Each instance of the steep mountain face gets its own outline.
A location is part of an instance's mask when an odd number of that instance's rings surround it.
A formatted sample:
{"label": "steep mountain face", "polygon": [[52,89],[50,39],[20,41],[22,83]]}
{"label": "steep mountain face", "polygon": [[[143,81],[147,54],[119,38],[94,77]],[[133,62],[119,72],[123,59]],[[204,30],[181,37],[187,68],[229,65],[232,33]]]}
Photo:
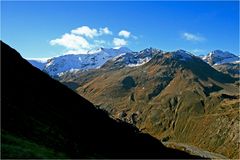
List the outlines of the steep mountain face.
{"label": "steep mountain face", "polygon": [[239,99],[238,86],[234,84],[237,79],[231,77],[216,70],[196,56],[194,56],[183,50],[165,53],[159,52],[153,53],[151,60],[144,64],[134,67],[129,66],[123,67],[120,65],[119,60],[124,61],[125,57],[116,58],[107,62],[104,66],[98,69],[85,72],[77,72],[73,75],[65,75],[59,79],[67,84],[73,83],[77,92],[93,102],[98,107],[105,109],[114,117],[135,125],[144,132],[149,133],[155,137],[163,141],[193,145],[211,152],[218,153],[230,158],[238,158],[238,144],[239,132],[238,128],[239,120],[238,113],[239,115]]}
{"label": "steep mountain face", "polygon": [[48,75],[40,71],[33,67],[25,60],[13,49],[1,42],[2,78],[2,100],[1,109],[2,113],[1,142],[1,158],[22,158],[20,159],[33,158],[200,158],[198,157],[189,155],[183,152],[164,147],[159,141],[148,135],[141,133],[134,127],[121,121],[116,121],[108,117],[107,113],[95,108],[91,103],[63,85],[55,80],[51,79]]}
{"label": "steep mountain face", "polygon": [[101,48],[99,49],[90,51],[86,54],[72,54],[55,57],[50,59],[46,62],[41,62],[34,60],[29,60],[30,63],[34,66],[54,77],[59,75],[63,73],[64,72],[68,71],[72,72],[78,70],[85,70],[98,68],[102,66],[106,61],[120,54],[131,52],[133,52],[131,50],[125,47],[120,47],[122,48],[114,49]]}
{"label": "steep mountain face", "polygon": [[225,51],[226,52],[219,50],[215,50],[209,53],[205,56],[202,59],[211,65],[217,65],[227,63],[232,63],[238,61],[239,61],[239,57],[229,52]]}

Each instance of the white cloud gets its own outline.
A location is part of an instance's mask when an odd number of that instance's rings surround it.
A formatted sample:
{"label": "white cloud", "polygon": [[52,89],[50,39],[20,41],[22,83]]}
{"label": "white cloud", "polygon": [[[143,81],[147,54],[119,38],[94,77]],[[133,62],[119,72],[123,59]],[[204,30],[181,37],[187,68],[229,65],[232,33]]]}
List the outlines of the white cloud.
{"label": "white cloud", "polygon": [[127,45],[127,41],[123,39],[118,38],[114,38],[113,40],[113,44],[118,47]]}
{"label": "white cloud", "polygon": [[94,28],[91,28],[87,26],[82,26],[78,28],[71,31],[72,34],[81,35],[89,38],[93,38],[98,36],[107,35],[112,35],[112,31],[110,31],[108,27],[100,28],[98,30]]}
{"label": "white cloud", "polygon": [[99,31],[100,36],[101,35],[105,34],[108,35],[112,35],[112,31],[109,30],[108,27],[103,27],[105,28],[100,28]]}
{"label": "white cloud", "polygon": [[81,36],[65,33],[67,34],[65,34],[60,38],[52,40],[50,42],[51,45],[58,45],[63,46],[69,49],[77,49],[86,48],[84,49],[90,48],[90,46],[87,40]]}
{"label": "white cloud", "polygon": [[88,53],[89,50],[93,50],[97,49],[101,47],[119,47],[124,46],[128,44],[128,42],[125,38],[129,38],[129,41],[138,39],[139,38],[128,31],[124,30],[122,30],[117,34],[123,38],[112,37],[110,41],[109,37],[105,37],[104,35],[113,35],[113,33],[108,27],[96,28],[92,28],[88,26],[81,26],[77,28],[76,29],[70,30],[70,34],[69,32],[64,34],[60,37],[52,40],[48,43],[53,46],[57,45],[65,47],[64,51],[63,49],[64,54],[79,54],[79,53],[83,54]]}
{"label": "white cloud", "polygon": [[126,37],[124,38],[129,38],[131,33],[131,32],[125,30],[121,30],[123,31],[120,31],[118,35],[121,36]]}
{"label": "white cloud", "polygon": [[92,29],[87,26],[82,26],[78,28],[71,31],[71,33],[85,36],[91,38],[96,37],[94,36],[98,36],[98,32],[97,29],[93,28]]}
{"label": "white cloud", "polygon": [[182,35],[185,40],[192,41],[201,41],[205,40],[205,38],[201,36],[190,33],[184,32],[186,33],[182,33],[184,34]]}

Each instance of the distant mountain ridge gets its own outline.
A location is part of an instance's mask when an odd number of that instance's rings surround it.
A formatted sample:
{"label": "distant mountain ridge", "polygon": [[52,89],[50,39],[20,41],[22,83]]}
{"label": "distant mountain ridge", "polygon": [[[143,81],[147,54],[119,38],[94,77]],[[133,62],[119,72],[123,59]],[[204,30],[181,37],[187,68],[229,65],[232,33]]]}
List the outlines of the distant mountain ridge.
{"label": "distant mountain ridge", "polygon": [[114,57],[123,53],[132,52],[131,50],[125,47],[121,47],[117,49],[107,48],[100,48],[96,50],[92,50],[90,51],[86,54],[70,54],[56,57],[48,59],[47,62],[43,62],[35,60],[31,60],[31,58],[29,61],[32,65],[47,73],[52,76],[56,76],[62,73],[63,72],[74,70],[85,70],[98,68],[102,66],[106,61]]}
{"label": "distant mountain ridge", "polygon": [[[31,59],[28,60],[32,65],[47,73],[52,76],[59,76],[66,72],[71,72],[80,70],[82,71],[90,69],[95,69],[106,66],[115,64],[115,67],[119,66],[124,67],[136,67],[142,65],[146,63],[150,60],[157,54],[163,54],[167,52],[158,49],[152,48],[147,48],[139,52],[134,52],[126,47],[121,47],[116,49],[108,48],[100,48],[96,50],[92,50],[87,53],[89,54],[72,54],[60,56],[48,59],[47,61],[42,61]],[[204,61],[213,66],[218,65],[229,63],[235,63],[239,62],[239,57],[229,52],[218,50],[214,50],[206,55],[199,57]],[[184,50],[178,50],[174,52],[176,57],[182,57],[182,60],[185,60],[194,55]]]}
{"label": "distant mountain ridge", "polygon": [[211,52],[206,55],[207,56],[202,57],[202,59],[211,65],[218,65],[228,63],[235,63],[240,60],[239,57],[240,56],[237,56],[229,52],[225,51],[217,50],[215,50]]}

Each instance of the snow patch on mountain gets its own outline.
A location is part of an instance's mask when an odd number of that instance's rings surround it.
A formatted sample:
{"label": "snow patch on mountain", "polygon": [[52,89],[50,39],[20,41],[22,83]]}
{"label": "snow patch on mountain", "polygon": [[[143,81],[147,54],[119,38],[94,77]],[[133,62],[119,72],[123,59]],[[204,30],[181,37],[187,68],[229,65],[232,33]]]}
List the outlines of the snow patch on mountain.
{"label": "snow patch on mountain", "polygon": [[156,49],[152,48],[148,48],[138,52],[130,52],[122,54],[121,54],[117,56],[110,60],[115,63],[113,64],[116,66],[120,66],[135,67],[140,66],[150,61],[155,54],[159,54],[163,53],[163,51]]}
{"label": "snow patch on mountain", "polygon": [[218,65],[228,63],[236,63],[234,62],[239,61],[239,56],[237,56],[229,52],[225,51],[217,50],[215,50],[211,52],[202,58],[203,60],[211,65]]}
{"label": "snow patch on mountain", "polygon": [[145,57],[147,58],[138,59],[137,63],[128,64],[127,66],[130,67],[137,67],[143,65],[151,60],[151,57]]}
{"label": "snow patch on mountain", "polygon": [[99,68],[108,60],[121,54],[129,52],[133,52],[131,50],[125,47],[121,47],[117,49],[109,48],[101,48],[94,50],[89,51],[87,54],[70,54],[52,58],[47,60],[47,62],[41,63],[36,61],[30,60],[29,61],[31,64],[42,70],[52,76],[55,76],[63,73],[64,72],[72,70],[85,70]]}
{"label": "snow patch on mountain", "polygon": [[68,73],[72,73],[76,74],[78,72],[82,70],[80,69],[69,69],[71,70],[59,73],[58,74],[59,77],[63,76],[64,74],[68,72]]}

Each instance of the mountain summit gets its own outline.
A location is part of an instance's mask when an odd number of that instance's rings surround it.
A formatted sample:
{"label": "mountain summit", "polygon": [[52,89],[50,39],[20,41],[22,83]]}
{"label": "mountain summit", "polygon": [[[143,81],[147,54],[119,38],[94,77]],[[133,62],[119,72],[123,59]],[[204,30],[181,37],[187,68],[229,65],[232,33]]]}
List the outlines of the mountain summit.
{"label": "mountain summit", "polygon": [[238,61],[239,61],[239,57],[229,52],[225,51],[217,50],[215,50],[209,53],[205,56],[202,59],[211,65],[217,65],[227,63],[232,63]]}

